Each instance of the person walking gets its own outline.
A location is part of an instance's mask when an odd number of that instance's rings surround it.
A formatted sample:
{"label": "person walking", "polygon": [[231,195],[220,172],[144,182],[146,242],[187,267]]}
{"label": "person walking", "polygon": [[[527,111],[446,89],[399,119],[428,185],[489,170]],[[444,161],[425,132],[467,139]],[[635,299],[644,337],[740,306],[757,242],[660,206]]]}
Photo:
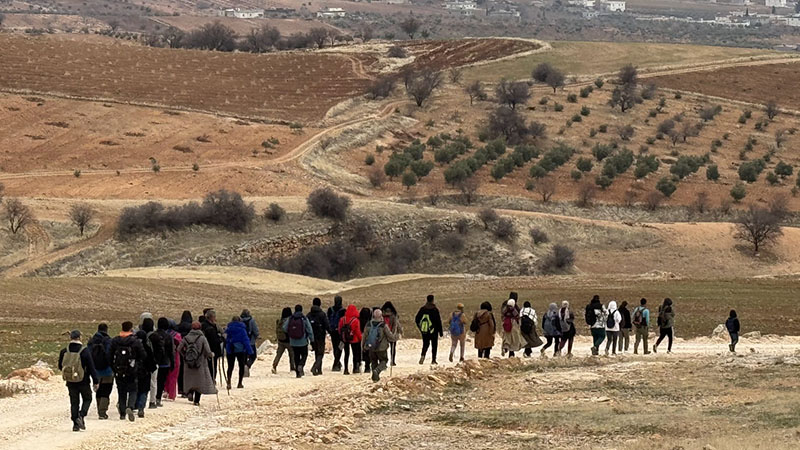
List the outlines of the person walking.
{"label": "person walking", "polygon": [[609,348],[614,356],[617,352],[617,341],[619,337],[622,319],[622,315],[618,310],[616,301],[610,301],[607,310],[605,329],[606,333],[606,342],[605,355],[609,356]]}
{"label": "person walking", "polygon": [[431,349],[431,365],[437,365],[438,339],[443,336],[443,327],[439,310],[435,304],[433,295],[428,295],[426,299],[426,303],[420,308],[415,318],[415,322],[420,332],[423,342],[419,364],[423,365],[429,346]]}
{"label": "person walking", "polygon": [[606,320],[605,311],[598,295],[594,295],[592,299],[585,309],[585,320],[590,329],[593,339],[593,344],[591,351],[593,356],[597,356],[599,353],[599,349],[606,336],[605,330]]}
{"label": "person walking", "polygon": [[99,386],[96,392],[96,398],[98,415],[100,420],[108,420],[107,412],[110,404],[110,396],[113,389],[114,376],[111,364],[111,356],[110,352],[112,340],[108,334],[108,325],[102,322],[98,327],[97,331],[90,339],[87,344],[91,357],[99,378]]}
{"label": "person walking", "polygon": [[350,375],[348,364],[352,352],[353,374],[360,373],[361,345],[362,336],[359,318],[359,313],[355,305],[351,304],[346,308],[344,316],[339,321],[338,329],[341,340],[340,345],[344,351],[344,375]]}
{"label": "person walking", "polygon": [[451,339],[451,347],[448,361],[453,362],[456,349],[460,346],[460,357],[459,362],[463,362],[464,358],[467,326],[467,320],[464,311],[464,304],[458,303],[456,310],[452,314],[450,320],[449,331]]}
{"label": "person walking", "polygon": [[627,353],[629,349],[630,335],[632,328],[631,312],[628,308],[628,302],[623,300],[618,310],[621,316],[618,344],[618,350],[621,354],[623,351]]}
{"label": "person walking", "polygon": [[302,305],[296,305],[294,314],[290,318],[284,325],[284,330],[288,335],[293,352],[296,372],[296,377],[301,379],[304,375],[304,367],[307,359],[309,342],[313,345],[314,337],[313,331],[310,323],[303,313]]}
{"label": "person walking", "polygon": [[[180,335],[182,341],[186,337],[191,330],[193,320],[191,312],[185,309],[182,314],[180,321],[177,327],[177,330]],[[178,392],[182,397],[186,398],[186,393],[183,388],[183,371],[184,363],[181,359],[177,381],[178,385]],[[181,357],[180,352],[177,352],[180,359]]]}
{"label": "person walking", "polygon": [[154,356],[157,367],[157,388],[155,400],[156,407],[162,407],[162,398],[166,383],[167,376],[174,367],[174,356],[175,350],[172,337],[168,332],[170,326],[169,321],[166,317],[159,317],[157,325],[157,329],[150,337],[151,342],[154,350]]}
{"label": "person walking", "polygon": [[[154,375],[157,375],[157,366],[153,350],[152,343],[149,338],[154,331],[154,323],[152,318],[145,317],[140,325],[139,329],[136,334],[136,338],[140,340],[145,351],[144,359],[138,368],[136,409],[138,409],[138,418],[144,418],[149,396],[151,391]],[[152,407],[155,408],[154,401]]]}
{"label": "person walking", "polygon": [[178,350],[182,356],[185,364],[184,375],[184,385],[189,401],[193,402],[194,406],[199,406],[202,395],[212,395],[217,393],[215,381],[211,373],[211,366],[207,361],[213,361],[214,355],[202,329],[202,323],[193,321],[191,331],[181,343]]}
{"label": "person walking", "polygon": [[317,376],[322,375],[323,360],[325,352],[326,336],[330,327],[326,313],[321,309],[321,298],[314,298],[312,302],[312,306],[307,317],[311,325],[314,336],[312,347],[314,354],[314,363],[311,369],[312,375]]}
{"label": "person walking", "polygon": [[127,321],[122,323],[119,335],[112,339],[110,350],[112,368],[114,373],[118,396],[118,410],[121,421],[127,417],[130,422],[135,420],[134,410],[136,406],[138,393],[138,378],[147,357],[146,351],[141,341],[133,332],[133,322]]}
{"label": "person walking", "polygon": [[645,297],[640,300],[640,305],[635,308],[632,315],[632,323],[635,328],[635,333],[634,354],[638,354],[638,349],[640,342],[643,343],[643,353],[646,355],[650,353],[648,349],[648,342],[650,318],[650,310],[646,307],[647,301]]}
{"label": "person walking", "polygon": [[284,330],[284,326],[288,321],[292,314],[291,308],[287,307],[284,307],[281,313],[281,317],[276,322],[276,339],[278,347],[277,348],[275,357],[273,361],[272,371],[273,375],[277,373],[277,367],[284,352],[288,352],[288,356],[290,367],[290,372],[296,372],[292,347],[290,345],[290,341],[288,336]]}
{"label": "person walking", "polygon": [[735,348],[737,344],[739,339],[740,323],[735,310],[730,310],[729,317],[726,322],[726,328],[729,333],[731,340],[729,347],[730,352],[735,353]]}
{"label": "person walking", "polygon": [[510,297],[501,310],[503,328],[502,343],[502,352],[508,352],[509,357],[514,357],[516,352],[523,348],[523,344],[520,329],[520,315],[518,307],[516,305],[516,293],[512,292]]}
{"label": "person walking", "polygon": [[571,309],[568,301],[564,300],[558,314],[561,334],[559,346],[559,352],[560,354],[566,344],[567,347],[567,358],[571,358],[574,339],[576,334],[576,330],[574,322],[575,316]]}
{"label": "person walking", "polygon": [[478,351],[478,357],[488,359],[494,345],[496,330],[496,322],[492,310],[491,304],[487,301],[481,304],[480,309],[475,315],[471,324],[470,328],[475,334],[475,338],[474,343],[475,347]]}
{"label": "person walking", "polygon": [[219,360],[223,355],[223,348],[224,340],[222,331],[217,323],[217,315],[214,309],[207,309],[204,313],[205,320],[202,324],[202,331],[205,336],[207,341],[214,356],[209,362],[209,366],[212,378],[216,384],[217,372],[219,365]]}
{"label": "person walking", "polygon": [[548,310],[543,317],[542,322],[543,335],[545,336],[547,342],[540,351],[542,358],[546,357],[546,351],[552,344],[554,347],[553,356],[555,357],[559,355],[559,346],[561,335],[560,322],[558,314],[558,306],[554,303],[550,303]]}
{"label": "person walking", "polygon": [[342,305],[343,300],[341,296],[338,295],[334,297],[334,305],[328,308],[327,313],[328,322],[330,326],[329,333],[331,337],[333,355],[334,357],[334,361],[331,371],[337,372],[342,370],[341,362],[342,350],[341,339],[338,327],[342,317],[344,316],[345,310]]}
{"label": "person walking", "polygon": [[238,363],[238,380],[237,389],[243,388],[243,380],[247,366],[248,357],[253,353],[253,350],[247,328],[242,320],[239,316],[234,316],[227,325],[225,331],[226,335],[225,346],[225,350],[228,364],[227,371],[227,389],[231,390],[232,377],[233,373],[234,363]]}
{"label": "person walking", "polygon": [[[182,364],[180,354],[177,349],[182,341],[183,337],[177,330],[177,326],[173,320],[170,320],[170,327],[167,332],[171,338],[174,351],[172,356],[173,364],[172,368],[168,374],[165,383],[164,390],[170,400],[175,400],[179,393],[178,387]],[[182,381],[180,383],[182,387]]]}
{"label": "person walking", "polygon": [[390,357],[392,366],[396,366],[396,349],[397,341],[401,339],[402,333],[402,327],[397,310],[391,301],[388,301],[381,307],[384,320],[389,327],[389,330],[394,337],[394,340],[390,342]]}
{"label": "person walking", "polygon": [[81,339],[81,332],[75,329],[69,333],[70,342],[59,354],[58,368],[62,371],[62,378],[66,383],[69,395],[71,410],[71,418],[73,425],[73,431],[77,432],[86,429],[84,418],[88,413],[92,400],[92,388],[90,384],[90,377],[95,393],[99,388],[99,378],[94,365],[90,351],[87,347],[83,346]]}
{"label": "person walking", "polygon": [[385,370],[389,361],[388,355],[388,351],[391,342],[395,340],[395,336],[391,331],[389,327],[384,320],[382,310],[377,308],[373,312],[372,318],[366,326],[362,338],[362,346],[368,353],[371,363],[372,382],[378,382],[380,379],[380,373]]}
{"label": "person walking", "polygon": [[[371,320],[372,316],[372,311],[377,308],[371,309],[363,306],[359,312],[359,318],[360,330],[362,337],[367,323]],[[364,365],[363,373],[367,374],[370,373],[370,363],[368,351],[363,350],[362,346],[358,345],[361,352],[361,360]],[[360,345],[361,340],[359,340]]]}
{"label": "person walking", "polygon": [[252,352],[248,354],[245,369],[244,377],[249,377],[249,370],[257,359],[257,342],[260,337],[259,329],[256,321],[253,317],[248,309],[243,309],[240,317],[245,326],[250,341],[250,345]]}
{"label": "person walking", "polygon": [[524,353],[524,357],[529,358],[532,354],[532,349],[541,346],[543,343],[539,337],[537,331],[537,327],[538,317],[535,310],[532,307],[530,301],[525,301],[520,312],[520,332],[524,342],[525,348]]}
{"label": "person walking", "polygon": [[657,323],[659,327],[659,337],[654,346],[653,347],[653,352],[657,354],[657,348],[664,338],[668,337],[668,349],[667,354],[671,353],[673,341],[673,331],[675,315],[672,300],[666,297],[663,303],[658,310]]}

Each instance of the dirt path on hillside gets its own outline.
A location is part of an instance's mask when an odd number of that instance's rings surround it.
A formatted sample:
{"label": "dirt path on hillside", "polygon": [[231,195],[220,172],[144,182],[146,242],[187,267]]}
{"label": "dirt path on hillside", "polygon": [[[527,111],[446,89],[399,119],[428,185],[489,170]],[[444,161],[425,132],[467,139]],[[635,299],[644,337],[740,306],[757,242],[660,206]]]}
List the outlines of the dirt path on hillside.
{"label": "dirt path on hillside", "polygon": [[[8,269],[0,274],[0,276],[9,277],[18,277],[23,276],[44,266],[76,254],[86,249],[100,244],[112,238],[113,238],[116,228],[116,216],[112,215],[104,215],[97,218],[101,224],[95,234],[88,238],[79,241],[60,249],[48,252],[49,244],[49,237],[44,229],[39,226],[42,232],[36,232],[37,245],[36,243],[37,251],[33,253],[29,252],[28,259],[19,264]],[[46,237],[46,245],[41,242],[41,233]],[[31,246],[34,246],[32,239]]]}
{"label": "dirt path on hillside", "polygon": [[[223,389],[219,396],[220,407],[214,396],[205,396],[197,409],[184,400],[166,402],[162,409],[146,411],[146,417],[133,423],[119,421],[115,411],[110,411],[110,421],[98,421],[94,404],[87,419],[87,432],[72,433],[66,389],[58,376],[40,385],[38,393],[0,400],[0,449],[61,449],[154,448],[168,441],[171,448],[197,448],[199,440],[212,440],[218,435],[233,436],[244,427],[261,423],[258,443],[265,448],[293,448],[311,446],[319,438],[309,437],[309,433],[326,433],[319,427],[323,421],[310,418],[307,410],[324,408],[326,402],[346,401],[352,406],[334,413],[333,420],[351,431],[358,426],[358,416],[364,414],[363,406],[352,400],[365,393],[373,391],[374,385],[365,374],[345,376],[340,373],[327,373],[321,377],[308,376],[298,380],[288,373],[286,360],[281,361],[279,375],[268,374],[273,353],[269,350],[254,367],[251,378],[245,379],[246,390],[232,389],[230,398]],[[621,364],[635,360],[656,360],[667,363],[689,357],[707,358],[710,364],[720,363],[719,354],[725,357],[726,341],[704,338],[688,341],[676,340],[672,356],[662,354],[636,357],[629,355],[618,357]],[[742,338],[739,350],[748,354],[789,356],[800,350],[800,337],[766,337],[753,340]],[[432,370],[429,365],[417,365],[419,341],[403,341],[399,344],[398,365],[393,371],[394,378]],[[589,338],[581,337],[576,342],[575,350],[576,358],[588,358]],[[446,362],[447,336],[439,343],[441,368],[453,365]],[[591,378],[598,368],[588,364],[583,368],[569,371],[574,377],[578,371]],[[468,342],[469,358],[474,358],[472,345]],[[326,355],[325,370],[331,363],[330,355]],[[337,435],[326,444],[336,446]],[[632,370],[627,365],[621,376]],[[112,404],[116,403],[116,393],[112,393]],[[265,406],[269,417],[263,417]]]}
{"label": "dirt path on hillside", "polygon": [[51,238],[45,229],[43,228],[38,220],[34,220],[24,226],[24,231],[28,240],[28,259],[47,252],[49,246],[51,242]]}

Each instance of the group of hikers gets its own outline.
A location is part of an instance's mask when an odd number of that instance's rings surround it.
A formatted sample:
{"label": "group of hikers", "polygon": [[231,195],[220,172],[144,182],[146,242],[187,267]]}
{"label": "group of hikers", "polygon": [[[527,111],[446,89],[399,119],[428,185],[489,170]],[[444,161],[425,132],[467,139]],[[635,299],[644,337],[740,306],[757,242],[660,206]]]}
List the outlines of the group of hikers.
{"label": "group of hikers", "polygon": [[[68,387],[74,431],[85,430],[85,421],[92,399],[92,385],[96,394],[98,415],[101,420],[107,419],[113,383],[117,384],[119,418],[133,420],[144,417],[146,408],[155,409],[161,406],[164,393],[171,401],[182,395],[198,406],[202,395],[215,394],[217,373],[231,390],[234,364],[238,363],[238,388],[242,388],[256,357],[259,328],[247,308],[223,328],[218,325],[215,310],[207,309],[193,322],[191,311],[184,311],[179,323],[162,316],[155,324],[150,313],[143,313],[136,329],[132,322],[123,322],[119,336],[110,338],[107,324],[103,323],[84,347],[79,329],[70,332],[70,343],[59,355],[59,368]],[[284,354],[288,352],[290,373],[303,378],[310,345],[314,353],[311,375],[322,376],[327,336],[332,344],[333,364],[331,370],[349,375],[369,372],[373,381],[378,382],[382,372],[396,364],[396,344],[403,334],[398,311],[389,300],[381,306],[357,308],[353,303],[344,308],[342,296],[336,296],[332,306],[323,312],[321,298],[314,298],[309,313],[304,315],[302,304],[283,308],[275,328],[277,347],[271,370],[274,375]],[[467,332],[472,332],[479,358],[490,358],[497,333],[502,337],[501,354],[513,357],[522,350],[524,357],[530,357],[538,346],[542,358],[552,346],[554,357],[560,356],[566,347],[566,357],[571,357],[576,330],[575,315],[568,301],[550,304],[539,323],[536,311],[527,300],[519,307],[517,292],[512,292],[500,308],[499,327],[490,302],[483,302],[469,321],[462,303],[450,314],[448,330],[451,340],[449,361],[453,363],[457,350],[459,362],[464,361]],[[596,294],[585,308],[584,318],[593,338],[591,354],[597,357],[605,340],[605,356],[629,351],[631,331],[635,337],[633,353],[638,355],[640,343],[645,355],[650,353],[648,346],[651,314],[644,297],[631,311],[627,302],[610,301],[605,306]],[[429,295],[413,319],[423,341],[419,364],[424,364],[430,349],[432,365],[437,365],[438,343],[446,331],[434,295]],[[675,313],[672,299],[666,298],[658,308],[656,323],[660,334],[652,349],[655,354],[663,339],[667,339],[667,354],[672,352]],[[735,352],[740,327],[736,312],[731,310],[726,325],[731,337],[730,351]],[[219,370],[221,361],[227,364],[227,373]],[[538,325],[544,339],[539,337]]]}
{"label": "group of hikers", "polygon": [[[257,323],[246,308],[223,328],[217,323],[217,313],[212,309],[206,309],[195,322],[190,311],[184,311],[179,322],[161,316],[155,323],[151,312],[142,313],[137,327],[129,321],[122,322],[120,334],[112,338],[105,323],[99,324],[96,333],[83,345],[81,332],[75,329],[69,333],[70,343],[60,352],[58,365],[69,392],[73,431],[86,430],[85,420],[92,402],[92,389],[95,393],[99,420],[107,420],[113,386],[116,382],[118,398],[117,409],[121,420],[135,421],[136,417],[144,418],[146,409],[161,408],[164,396],[171,400],[181,396],[199,406],[201,395],[217,393],[215,379],[219,372],[221,378],[226,375],[226,385],[230,390],[234,363],[238,363],[238,388],[243,388],[243,378],[249,376],[249,370],[255,360],[256,344],[259,334]],[[222,355],[227,356],[227,373],[219,371]]]}

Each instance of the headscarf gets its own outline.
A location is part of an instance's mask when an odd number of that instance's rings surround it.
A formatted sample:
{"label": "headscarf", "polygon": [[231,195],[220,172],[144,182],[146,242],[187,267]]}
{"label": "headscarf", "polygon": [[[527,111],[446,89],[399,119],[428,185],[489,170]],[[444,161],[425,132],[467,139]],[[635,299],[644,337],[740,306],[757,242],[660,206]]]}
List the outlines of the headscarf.
{"label": "headscarf", "polygon": [[201,328],[201,324],[199,321],[195,321],[193,322],[192,323],[192,327],[191,325],[192,330],[200,330]]}
{"label": "headscarf", "polygon": [[372,314],[372,317],[373,321],[379,322],[382,321],[383,317],[382,310],[380,309],[375,309]]}
{"label": "headscarf", "polygon": [[191,324],[193,321],[192,315],[190,311],[186,310],[182,313],[180,321],[182,323],[187,323]]}
{"label": "headscarf", "polygon": [[388,311],[392,313],[393,315],[397,317],[398,315],[397,311],[395,307],[391,301],[386,301],[381,308],[382,311]]}
{"label": "headscarf", "polygon": [[492,307],[490,302],[486,301],[481,304],[481,309],[484,310],[491,312],[492,311]]}
{"label": "headscarf", "polygon": [[557,315],[558,309],[556,303],[549,303],[549,308],[546,314],[550,319],[552,319]]}
{"label": "headscarf", "polygon": [[511,307],[511,308],[515,307],[516,302],[515,299],[511,298],[507,301],[506,305],[507,307]]}

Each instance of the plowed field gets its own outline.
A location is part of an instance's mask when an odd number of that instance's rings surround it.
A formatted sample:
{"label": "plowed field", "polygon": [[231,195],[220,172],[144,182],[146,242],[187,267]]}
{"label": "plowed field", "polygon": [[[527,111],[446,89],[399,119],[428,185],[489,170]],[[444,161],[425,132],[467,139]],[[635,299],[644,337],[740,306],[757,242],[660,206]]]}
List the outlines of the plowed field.
{"label": "plowed field", "polygon": [[414,66],[440,70],[450,67],[468,65],[483,61],[497,59],[516,54],[538,49],[542,46],[535,42],[513,39],[469,39],[465,40],[431,41],[410,42],[403,46],[416,56]]}
{"label": "plowed field", "polygon": [[0,36],[0,58],[3,62],[3,69],[0,73],[0,88],[28,90],[87,98],[101,98],[133,103],[165,105],[197,110],[293,121],[311,121],[322,117],[331,106],[363,90],[364,79],[354,72],[352,60],[337,55],[308,53],[279,53],[264,55],[224,53],[201,51],[161,49],[125,45],[111,41],[101,43],[53,39],[46,37],[24,37],[7,34]]}
{"label": "plowed field", "polygon": [[732,67],[711,71],[703,71],[652,78],[658,86],[669,88],[702,93],[708,95],[762,104],[770,100],[776,101],[781,107],[793,109],[800,109],[800,92],[797,88],[797,81],[800,77],[800,63],[788,63],[787,64],[761,65]]}

